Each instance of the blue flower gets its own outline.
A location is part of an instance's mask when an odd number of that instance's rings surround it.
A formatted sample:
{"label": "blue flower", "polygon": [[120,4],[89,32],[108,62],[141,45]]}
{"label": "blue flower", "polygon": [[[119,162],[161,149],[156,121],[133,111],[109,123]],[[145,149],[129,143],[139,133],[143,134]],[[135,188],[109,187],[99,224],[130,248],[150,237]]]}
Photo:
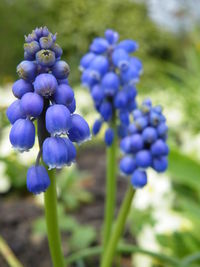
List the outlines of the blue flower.
{"label": "blue flower", "polygon": [[126,156],[122,158],[120,162],[120,169],[122,172],[123,173],[127,175],[129,175],[133,173],[137,166],[134,158],[130,156]]}
{"label": "blue flower", "polygon": [[89,139],[90,137],[90,131],[89,127],[87,123],[84,119],[84,118],[77,114],[73,114],[71,117],[72,125],[70,129],[69,130],[68,135],[69,139],[73,142],[81,143]]}
{"label": "blue flower", "polygon": [[35,129],[34,125],[30,120],[26,119],[18,119],[13,125],[10,132],[10,141],[14,148],[20,152],[27,151],[33,147],[35,140]]}
{"label": "blue flower", "polygon": [[138,49],[138,45],[135,41],[131,40],[124,40],[120,42],[117,46],[117,48],[120,48],[124,50],[128,53],[132,53],[136,51]]}
{"label": "blue flower", "polygon": [[44,166],[32,166],[28,169],[27,176],[27,187],[30,192],[34,194],[38,194],[46,191],[50,184],[50,180],[47,172]]}
{"label": "blue flower", "polygon": [[11,124],[13,124],[19,119],[25,119],[26,117],[26,116],[21,108],[20,101],[21,100],[15,100],[8,108],[6,112],[7,117]]}
{"label": "blue flower", "polygon": [[[31,167],[27,174],[27,186],[29,191],[35,194],[43,192],[48,188],[50,181],[45,167],[39,165],[42,156],[44,162],[51,168],[61,168],[74,162],[76,157],[76,150],[75,146],[72,142],[80,143],[88,139],[90,135],[89,127],[86,121],[78,114],[73,114],[76,109],[76,102],[73,90],[70,86],[67,78],[70,70],[67,62],[60,60],[63,52],[62,49],[56,42],[56,34],[52,34],[47,27],[41,27],[36,29],[25,37],[24,52],[24,59],[17,67],[17,71],[19,78],[13,85],[12,89],[14,96],[18,99],[9,106],[6,113],[9,121],[13,124],[10,133],[10,141],[14,148],[21,152],[26,151],[33,147],[35,139],[35,120],[37,120],[37,132],[40,148],[36,161],[36,165]],[[92,76],[98,74],[99,69],[100,71],[103,65],[92,72]],[[87,63],[88,59],[84,59],[83,64],[84,66],[91,63]],[[106,57],[104,63],[108,64]],[[97,58],[97,62],[102,58]],[[92,58],[95,59],[96,55]]]}
{"label": "blue flower", "polygon": [[44,67],[49,67],[53,66],[56,61],[55,54],[53,51],[47,49],[43,49],[39,51],[36,54],[36,62],[40,65]]}
{"label": "blue flower", "polygon": [[50,96],[54,94],[57,88],[58,84],[56,78],[51,74],[48,73],[44,73],[37,76],[34,82],[34,88],[35,92],[45,97]]}
{"label": "blue flower", "polygon": [[67,134],[72,125],[70,112],[66,106],[58,104],[56,104],[49,107],[46,112],[46,119],[45,117],[46,124],[46,128],[50,134],[55,135]]}
{"label": "blue flower", "polygon": [[105,142],[107,146],[111,146],[113,142],[114,138],[114,132],[112,128],[108,128],[105,133]]}
{"label": "blue flower", "polygon": [[136,188],[143,188],[147,183],[147,175],[145,171],[139,170],[135,170],[131,178],[131,184]]}
{"label": "blue flower", "polygon": [[54,95],[53,94],[53,98],[55,102],[55,103],[60,104],[67,105],[71,104],[74,99],[74,93],[72,89],[69,85],[64,84],[60,84],[57,88]]}
{"label": "blue flower", "polygon": [[20,101],[21,108],[25,115],[31,117],[35,117],[33,118],[40,117],[38,116],[42,113],[43,107],[43,98],[39,95],[36,93],[30,92],[25,94],[24,94]]}
{"label": "blue flower", "polygon": [[29,92],[33,92],[33,88],[32,84],[22,79],[20,79],[18,80],[14,83],[12,87],[12,91],[15,97],[17,98],[21,98],[24,94]]}
{"label": "blue flower", "polygon": [[98,134],[100,130],[102,125],[102,121],[98,119],[98,120],[95,121],[92,129],[93,134],[96,135]]}
{"label": "blue flower", "polygon": [[46,164],[49,168],[49,169],[56,168],[60,169],[61,168],[68,164],[68,159],[69,161],[68,154],[68,148],[63,138],[59,137],[48,137],[50,138],[46,138],[43,144],[43,159]]}
{"label": "blue flower", "polygon": [[107,29],[104,34],[105,38],[101,37],[95,38],[90,46],[90,51],[84,55],[80,62],[80,69],[82,73],[81,81],[84,86],[88,87],[89,90],[93,99],[95,109],[99,112],[102,121],[106,122],[109,128],[113,128],[113,119],[117,122],[118,126],[123,124],[123,131],[118,131],[117,133],[119,137],[123,136],[126,131],[124,126],[128,127],[129,123],[129,115],[137,106],[135,99],[137,92],[135,87],[135,83],[138,82],[142,67],[140,61],[130,54],[135,51],[138,46],[136,42],[131,40],[125,40],[118,43],[119,34],[111,29]]}
{"label": "blue flower", "polygon": [[60,61],[62,60],[58,61],[53,65],[52,72],[54,76],[58,79],[64,79],[68,77],[70,70],[69,65],[64,61]]}
{"label": "blue flower", "polygon": [[17,73],[19,76],[21,78],[27,81],[31,82],[35,79],[37,72],[37,67],[35,63],[31,61],[30,61],[25,60],[21,62],[17,67]]}
{"label": "blue flower", "polygon": [[72,164],[75,160],[76,156],[76,148],[72,142],[67,138],[63,138],[63,139],[65,142],[67,146],[68,154],[68,160],[67,165],[71,165],[71,162]]}
{"label": "blue flower", "polygon": [[128,173],[123,165],[121,171],[128,175],[132,174],[131,181],[134,187],[139,188],[143,187],[147,182],[147,175],[145,171],[147,168],[151,167],[157,172],[163,172],[167,169],[168,165],[167,154],[168,156],[169,150],[167,143],[166,145],[167,128],[166,124],[166,120],[162,112],[162,108],[158,106],[153,107],[151,102],[152,101],[148,99],[142,102],[141,107],[137,109],[132,113],[133,117],[133,122],[129,125],[128,130],[128,135],[122,139],[120,147],[122,151],[134,160],[134,169],[132,173]]}

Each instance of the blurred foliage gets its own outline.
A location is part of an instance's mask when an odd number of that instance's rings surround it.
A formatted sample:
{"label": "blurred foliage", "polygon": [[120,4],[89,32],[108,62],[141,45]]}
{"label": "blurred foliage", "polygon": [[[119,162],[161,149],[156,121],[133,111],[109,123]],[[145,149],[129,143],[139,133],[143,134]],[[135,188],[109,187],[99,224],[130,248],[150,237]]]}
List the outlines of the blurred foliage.
{"label": "blurred foliage", "polygon": [[72,167],[67,169],[67,172],[66,170],[58,171],[57,176],[57,184],[59,192],[59,200],[64,204],[65,208],[69,210],[73,210],[77,209],[80,205],[81,204],[86,204],[91,203],[93,199],[91,194],[89,192],[84,189],[84,183],[87,184],[87,180],[91,178],[83,172],[78,171],[77,167],[72,166]]}
{"label": "blurred foliage", "polygon": [[140,45],[140,48],[137,54],[143,61],[144,65],[145,75],[144,79],[150,84],[154,83],[154,78],[158,79],[157,72],[163,67],[163,63],[167,60],[174,62],[182,62],[182,51],[179,46],[183,44],[183,40],[174,35],[159,28],[149,19],[146,6],[144,4],[127,0],[100,0],[96,1],[90,0],[46,0],[42,1],[36,0],[32,0],[28,1],[24,0],[0,0],[0,26],[2,24],[0,49],[1,53],[0,72],[1,80],[6,81],[8,77],[12,78],[17,64],[22,60],[23,54],[23,36],[31,31],[37,26],[46,25],[54,32],[58,32],[58,41],[64,50],[64,58],[66,58],[72,68],[70,79],[75,83],[79,83],[79,75],[78,67],[81,56],[88,50],[89,45],[94,37],[103,35],[106,28],[113,28],[119,32],[121,38],[131,38],[137,40]]}
{"label": "blurred foliage", "polygon": [[[58,196],[58,204],[59,202],[58,210],[59,226],[61,230],[68,236],[67,243],[71,250],[75,250],[82,249],[87,247],[96,240],[96,233],[93,227],[88,225],[84,225],[80,223],[71,215],[69,215],[69,211],[74,211],[82,204],[86,204],[92,201],[92,197],[90,193],[84,189],[83,184],[88,178],[83,172],[80,173],[76,167],[72,167],[67,170],[63,170],[57,173]],[[46,227],[44,215],[36,220],[33,224],[33,234],[46,235]],[[68,212],[66,215],[66,210]]]}

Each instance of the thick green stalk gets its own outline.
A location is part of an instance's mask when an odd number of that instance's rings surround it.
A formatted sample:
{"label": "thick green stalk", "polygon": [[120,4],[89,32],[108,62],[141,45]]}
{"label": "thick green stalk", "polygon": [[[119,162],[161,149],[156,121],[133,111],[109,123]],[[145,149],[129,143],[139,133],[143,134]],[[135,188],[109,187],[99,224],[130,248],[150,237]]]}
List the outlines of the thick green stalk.
{"label": "thick green stalk", "polygon": [[134,194],[135,191],[134,190],[132,186],[130,186],[126,194],[121,207],[119,213],[116,223],[113,229],[112,234],[106,247],[106,250],[104,251],[103,258],[101,263],[101,267],[111,267],[111,266],[119,240],[122,234],[124,227],[130,208]]}
{"label": "thick green stalk", "polygon": [[49,175],[50,177],[51,183],[48,189],[45,193],[44,195],[45,205],[45,214],[47,229],[47,231],[49,246],[54,267],[63,267],[67,265],[65,264],[64,263],[64,258],[62,253],[61,244],[61,240],[60,236],[59,229],[57,214],[57,199],[56,186],[56,182],[55,171],[49,171]]}
{"label": "thick green stalk", "polygon": [[116,178],[117,158],[117,139],[116,126],[116,122],[115,118],[114,118],[111,126],[115,133],[115,136],[113,142],[111,146],[107,148],[106,155],[107,160],[106,165],[107,169],[106,170],[106,194],[104,218],[103,239],[103,247],[105,251],[105,249],[107,244],[111,233],[114,216],[115,211],[116,193]]}
{"label": "thick green stalk", "polygon": [[[50,185],[47,190],[44,194],[45,210],[45,214],[47,229],[47,233],[50,251],[53,264],[54,267],[62,267],[66,266],[64,263],[64,257],[62,253],[61,243],[61,239],[59,231],[58,219],[57,208],[57,203],[56,182],[55,171],[51,170],[52,171],[48,171],[51,182]],[[44,106],[42,114],[40,116],[37,121],[37,128],[40,151],[41,153],[43,143],[45,139],[49,137],[49,134],[46,129],[45,124],[45,117],[46,111],[49,105],[49,101],[45,99],[44,104]]]}

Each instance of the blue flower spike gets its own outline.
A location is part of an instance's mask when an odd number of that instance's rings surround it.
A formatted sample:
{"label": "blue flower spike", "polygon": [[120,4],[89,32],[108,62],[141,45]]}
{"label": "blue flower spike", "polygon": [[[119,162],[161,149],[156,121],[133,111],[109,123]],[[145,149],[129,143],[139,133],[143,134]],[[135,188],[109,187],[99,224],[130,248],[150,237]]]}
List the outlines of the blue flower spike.
{"label": "blue flower spike", "polygon": [[169,152],[169,148],[166,142],[168,129],[166,125],[166,120],[163,114],[160,106],[152,106],[151,100],[147,99],[142,104],[141,108],[135,109],[132,114],[133,122],[129,125],[128,130],[128,135],[122,139],[120,147],[125,156],[120,163],[120,169],[123,174],[127,175],[131,175],[131,184],[136,188],[140,188],[144,187],[147,183],[147,169],[152,168],[159,173],[166,171],[168,165],[168,161],[167,157]]}
{"label": "blue flower spike", "polygon": [[[28,151],[34,146],[35,140],[35,129],[34,120],[38,121],[37,133],[39,140],[40,149],[35,165],[30,167],[27,174],[27,187],[30,192],[34,194],[39,194],[46,191],[50,184],[50,179],[45,166],[40,165],[41,156],[49,169],[56,168],[60,168],[71,165],[76,159],[76,148],[74,143],[81,143],[87,140],[90,136],[90,131],[87,122],[78,114],[73,114],[76,109],[76,103],[73,90],[68,83],[68,78],[70,70],[68,63],[61,59],[62,53],[62,49],[56,42],[56,34],[52,34],[47,27],[40,27],[32,31],[32,33],[25,36],[24,53],[24,58],[21,63],[17,66],[17,73],[19,78],[13,85],[12,90],[13,94],[17,99],[8,108],[6,113],[8,119],[12,125],[10,133],[10,141],[14,149],[20,152]],[[100,55],[94,66],[96,74],[101,75],[107,71],[108,63],[106,59]],[[86,58],[83,62],[83,66],[87,66],[89,59]],[[94,45],[100,47],[103,45],[98,43]],[[101,67],[97,66],[100,61]]]}
{"label": "blue flower spike", "polygon": [[[139,79],[142,71],[142,65],[139,59],[132,56],[132,53],[136,51],[138,47],[137,43],[132,40],[125,40],[118,42],[119,34],[110,28],[105,31],[104,37],[95,38],[90,46],[89,50],[82,58],[80,62],[80,69],[82,72],[82,84],[88,88],[91,94],[94,104],[94,106],[100,116],[99,120],[95,121],[93,128],[93,134],[97,135],[103,123],[106,123],[108,131],[106,131],[104,140],[107,146],[111,146],[115,133],[110,130],[113,126],[112,122],[115,117],[117,126],[120,131],[116,131],[120,139],[126,133],[129,122],[129,114],[137,107],[135,99],[137,92],[134,86]],[[132,73],[135,75],[132,77]]]}

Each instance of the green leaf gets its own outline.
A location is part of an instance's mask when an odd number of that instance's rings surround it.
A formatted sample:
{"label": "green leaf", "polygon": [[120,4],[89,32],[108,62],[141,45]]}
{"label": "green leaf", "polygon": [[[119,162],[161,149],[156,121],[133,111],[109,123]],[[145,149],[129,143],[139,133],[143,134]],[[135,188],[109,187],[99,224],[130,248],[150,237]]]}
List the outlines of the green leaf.
{"label": "green leaf", "polygon": [[194,190],[200,190],[200,163],[189,156],[185,155],[174,148],[171,148],[171,150],[169,156],[169,171],[175,181],[180,184],[184,184]]}
{"label": "green leaf", "polygon": [[71,248],[75,250],[80,249],[86,248],[87,247],[94,241],[96,237],[96,233],[93,227],[89,226],[79,226],[76,230],[72,235],[71,239],[69,240],[69,244]]}

